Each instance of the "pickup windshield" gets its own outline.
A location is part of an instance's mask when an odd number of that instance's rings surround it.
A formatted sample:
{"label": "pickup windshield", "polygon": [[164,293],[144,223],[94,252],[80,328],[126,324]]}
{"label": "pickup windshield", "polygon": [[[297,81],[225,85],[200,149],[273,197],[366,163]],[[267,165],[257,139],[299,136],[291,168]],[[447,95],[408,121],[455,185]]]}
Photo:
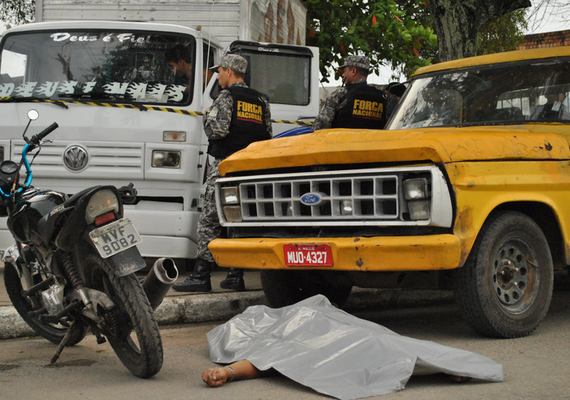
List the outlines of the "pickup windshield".
{"label": "pickup windshield", "polygon": [[48,31],[19,34],[6,34],[2,43],[0,63],[0,98],[19,99],[47,99],[55,101],[102,101],[108,103],[155,103],[171,105],[190,104],[193,87],[193,69],[182,74],[168,62],[175,58],[183,58],[189,65],[194,65],[195,51],[195,40],[192,36],[151,32],[147,31],[67,30],[58,32]]}
{"label": "pickup windshield", "polygon": [[523,62],[498,64],[423,75],[413,79],[396,112],[386,129],[404,129],[430,127],[487,125],[505,125],[544,122],[570,123],[570,59],[558,59],[556,60],[531,60]]}

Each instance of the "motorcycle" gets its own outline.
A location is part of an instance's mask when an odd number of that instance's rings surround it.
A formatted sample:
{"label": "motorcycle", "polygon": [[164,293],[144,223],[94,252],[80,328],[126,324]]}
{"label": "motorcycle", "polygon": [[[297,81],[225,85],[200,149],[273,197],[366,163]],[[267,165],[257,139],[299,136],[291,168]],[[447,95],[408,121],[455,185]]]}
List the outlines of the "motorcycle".
{"label": "motorcycle", "polygon": [[[52,190],[42,190],[32,187],[32,163],[41,150],[43,139],[59,126],[55,123],[29,139],[26,134],[31,122],[40,116],[35,110],[30,110],[23,136],[25,143],[19,164],[8,159],[0,164],[0,216],[8,216],[7,225],[16,243],[3,254],[5,286],[11,302],[22,318],[35,332],[59,347],[51,360],[52,365],[59,357],[64,347],[79,343],[90,330],[96,337],[99,344],[108,341],[124,366],[137,377],[147,378],[159,373],[163,362],[163,351],[160,333],[153,311],[161,302],[179,274],[174,262],[167,258],[157,260],[142,283],[134,273],[148,266],[135,246],[142,241],[132,222],[123,216],[123,203],[132,201],[137,192],[131,185],[118,189],[114,186],[96,186],[85,189],[71,196]],[[23,167],[27,174],[20,184],[20,173]]]}

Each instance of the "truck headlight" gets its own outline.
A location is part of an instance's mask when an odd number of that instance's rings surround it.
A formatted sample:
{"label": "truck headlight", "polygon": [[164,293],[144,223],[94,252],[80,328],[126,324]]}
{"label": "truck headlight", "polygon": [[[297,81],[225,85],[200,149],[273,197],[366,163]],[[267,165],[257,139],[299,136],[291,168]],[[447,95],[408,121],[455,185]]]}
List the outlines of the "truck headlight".
{"label": "truck headlight", "polygon": [[430,216],[431,199],[429,185],[429,179],[422,177],[418,178],[405,179],[403,182],[403,190],[404,198],[408,200],[407,205],[411,220],[428,220]]}
{"label": "truck headlight", "polygon": [[408,202],[408,208],[410,215],[411,220],[426,220],[430,218],[430,200],[424,200],[422,201],[412,201]]}
{"label": "truck headlight", "polygon": [[220,193],[220,199],[223,206],[223,211],[226,221],[231,222],[240,222],[243,220],[241,211],[239,191],[239,187],[235,186],[227,186],[221,188]]}
{"label": "truck headlight", "polygon": [[224,214],[226,221],[231,222],[241,222],[242,220],[241,207],[239,206],[224,206],[223,209]]}
{"label": "truck headlight", "polygon": [[153,150],[152,155],[152,167],[157,168],[181,168],[181,152],[179,151],[157,150]]}
{"label": "truck headlight", "polygon": [[240,199],[239,198],[239,192],[238,187],[223,187],[221,190],[221,196],[222,204],[228,205],[232,205],[239,204]]}
{"label": "truck headlight", "polygon": [[428,184],[428,178],[414,178],[412,179],[407,179],[403,181],[404,196],[406,200],[413,200],[424,199],[429,197]]}

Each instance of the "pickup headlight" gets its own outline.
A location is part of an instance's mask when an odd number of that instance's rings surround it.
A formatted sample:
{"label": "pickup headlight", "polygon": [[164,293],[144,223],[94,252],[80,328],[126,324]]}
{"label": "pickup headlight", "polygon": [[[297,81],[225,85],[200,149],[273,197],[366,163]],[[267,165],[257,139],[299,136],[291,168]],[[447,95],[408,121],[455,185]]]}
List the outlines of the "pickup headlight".
{"label": "pickup headlight", "polygon": [[221,197],[223,205],[239,204],[239,191],[237,187],[223,187],[221,190]]}
{"label": "pickup headlight", "polygon": [[408,201],[407,204],[411,220],[426,220],[430,218],[431,197],[429,190],[429,182],[428,178],[422,178],[414,178],[403,180],[403,188],[404,198]]}
{"label": "pickup headlight", "polygon": [[157,168],[181,168],[181,152],[179,151],[157,150],[153,150],[152,155],[152,167]]}
{"label": "pickup headlight", "polygon": [[413,200],[424,199],[429,196],[428,187],[428,182],[427,178],[414,178],[412,179],[408,179],[404,181],[404,195],[406,200]]}
{"label": "pickup headlight", "polygon": [[240,202],[239,191],[239,187],[229,186],[221,188],[221,194],[220,192],[221,201],[223,205],[223,210],[225,218],[228,222],[239,222],[243,220],[242,216]]}

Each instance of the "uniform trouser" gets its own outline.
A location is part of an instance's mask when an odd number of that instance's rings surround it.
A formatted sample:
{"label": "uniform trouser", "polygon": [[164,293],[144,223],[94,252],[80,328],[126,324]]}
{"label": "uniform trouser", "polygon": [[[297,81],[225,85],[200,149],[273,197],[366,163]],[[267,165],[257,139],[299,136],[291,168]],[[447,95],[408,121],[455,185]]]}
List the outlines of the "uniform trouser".
{"label": "uniform trouser", "polygon": [[215,188],[214,183],[219,176],[218,165],[222,160],[215,159],[209,167],[207,174],[205,194],[201,212],[198,223],[198,229],[197,233],[198,237],[197,257],[210,262],[214,262],[213,256],[207,246],[211,241],[220,237],[222,228],[220,224],[217,212],[215,198]]}

